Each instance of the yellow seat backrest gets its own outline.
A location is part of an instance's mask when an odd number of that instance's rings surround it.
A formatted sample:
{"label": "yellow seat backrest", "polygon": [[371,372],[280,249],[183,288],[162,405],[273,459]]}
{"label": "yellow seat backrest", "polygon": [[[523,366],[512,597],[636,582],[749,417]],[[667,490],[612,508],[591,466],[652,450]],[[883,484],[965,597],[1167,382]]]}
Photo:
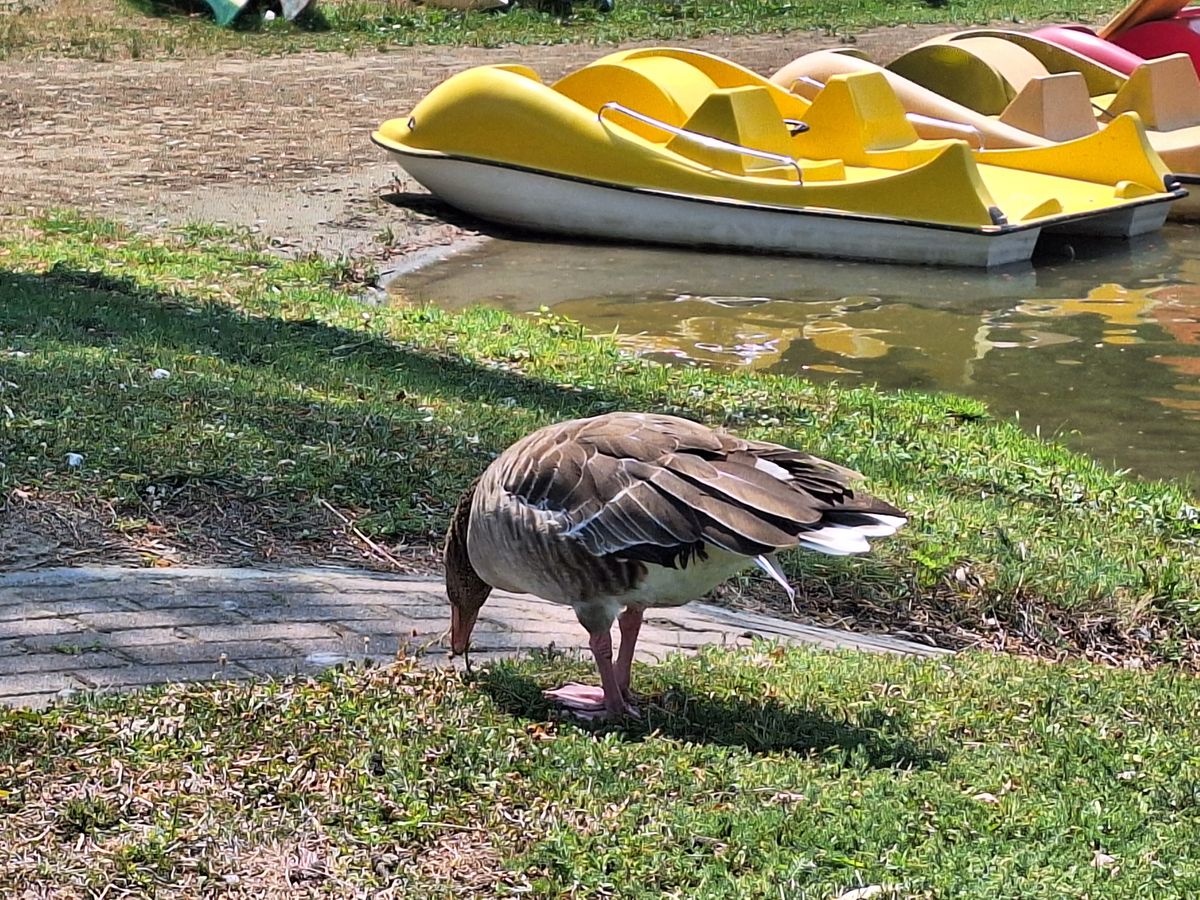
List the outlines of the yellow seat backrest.
{"label": "yellow seat backrest", "polygon": [[812,158],[841,158],[852,164],[869,165],[868,154],[904,148],[918,142],[918,135],[908,119],[904,108],[882,72],[860,72],[833,75],[816,97],[803,121],[810,128],[796,137],[797,152]]}
{"label": "yellow seat backrest", "polygon": [[[791,158],[793,154],[792,138],[769,92],[762,87],[749,86],[713,90],[683,125],[685,130],[733,144]],[[780,162],[726,150],[706,147],[685,135],[671,138],[668,149],[716,168],[738,174],[748,174],[781,166]]]}

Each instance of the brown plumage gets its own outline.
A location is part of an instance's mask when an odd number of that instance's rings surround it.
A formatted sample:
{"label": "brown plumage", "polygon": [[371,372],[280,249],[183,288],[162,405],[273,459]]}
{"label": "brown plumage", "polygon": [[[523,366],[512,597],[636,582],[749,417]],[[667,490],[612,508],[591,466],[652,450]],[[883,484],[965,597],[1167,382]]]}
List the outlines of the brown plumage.
{"label": "brown plumage", "polygon": [[[836,555],[869,550],[866,538],[894,533],[907,519],[900,509],[851,487],[860,476],[847,468],[780,445],[744,440],[684,419],[662,415],[620,412],[548,426],[520,439],[497,458],[463,496],[453,516],[446,543],[447,588],[452,608],[452,649],[465,653],[478,611],[493,587],[572,605],[590,636],[604,691],[573,686],[552,693],[576,708],[615,715],[630,712],[629,669],[644,609],[680,605],[701,596],[742,568],[756,563],[792,593],[772,555],[798,545]],[[618,615],[623,639],[615,666],[612,659],[611,624]]]}

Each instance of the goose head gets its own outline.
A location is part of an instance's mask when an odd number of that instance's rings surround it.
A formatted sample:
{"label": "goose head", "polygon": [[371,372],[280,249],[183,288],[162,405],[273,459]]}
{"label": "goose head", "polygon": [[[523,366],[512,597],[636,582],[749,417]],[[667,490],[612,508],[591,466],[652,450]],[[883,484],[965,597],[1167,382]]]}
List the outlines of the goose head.
{"label": "goose head", "polygon": [[464,654],[468,649],[470,638],[480,610],[493,588],[482,579],[472,564],[468,553],[467,538],[472,502],[478,481],[469,487],[460,500],[452,516],[446,539],[444,551],[444,562],[447,594],[451,607],[451,650],[454,655]]}

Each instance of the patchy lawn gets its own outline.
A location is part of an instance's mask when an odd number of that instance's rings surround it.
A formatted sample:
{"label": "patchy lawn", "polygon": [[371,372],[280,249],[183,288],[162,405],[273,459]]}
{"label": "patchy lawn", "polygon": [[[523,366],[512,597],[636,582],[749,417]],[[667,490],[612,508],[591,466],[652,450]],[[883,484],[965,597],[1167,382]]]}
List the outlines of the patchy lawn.
{"label": "patchy lawn", "polygon": [[1197,852],[1200,684],[1172,670],[1124,672],[1078,663],[1051,665],[977,654],[942,662],[764,647],[742,653],[712,651],[635,672],[645,696],[643,722],[591,731],[551,718],[539,691],[588,669],[546,657],[491,668],[471,679],[402,662],[391,668],[334,672],[318,680],[263,684],[200,684],[33,713],[0,712],[0,893],[63,897],[138,895],[260,897],[377,897],[550,896],[830,898],[863,886],[880,885],[877,898],[1183,898],[1200,892],[1200,856]]}
{"label": "patchy lawn", "polygon": [[29,531],[47,516],[52,536],[80,554],[100,539],[123,542],[153,560],[322,556],[354,523],[363,538],[394,548],[436,544],[457,495],[489,459],[522,434],[547,422],[619,408],[671,411],[810,450],[864,471],[870,489],[910,511],[913,524],[866,559],[793,554],[786,563],[799,583],[805,614],[925,633],[952,647],[976,641],[1052,655],[1083,653],[1105,661],[1197,663],[1193,630],[1200,619],[1200,513],[1183,487],[1138,481],[990,417],[983,405],[963,398],[821,386],[794,378],[720,373],[648,363],[554,315],[514,316],[482,309],[456,315],[428,307],[370,307],[339,267],[317,259],[287,262],[261,253],[237,236],[202,226],[163,240],[140,237],[107,223],[64,217],[0,226],[0,435],[7,446],[0,473],[7,518]]}

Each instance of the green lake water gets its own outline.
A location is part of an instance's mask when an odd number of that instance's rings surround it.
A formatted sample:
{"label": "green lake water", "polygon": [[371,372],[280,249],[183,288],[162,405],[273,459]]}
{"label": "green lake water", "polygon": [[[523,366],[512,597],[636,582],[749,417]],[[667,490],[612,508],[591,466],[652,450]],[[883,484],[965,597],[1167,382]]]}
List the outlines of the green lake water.
{"label": "green lake water", "polygon": [[396,279],[391,290],[408,298],[453,308],[482,303],[518,312],[547,307],[598,332],[617,333],[623,343],[654,358],[679,364],[798,374],[814,380],[960,393],[984,399],[998,416],[1019,416],[1021,423],[1112,464],[1151,477],[1180,477],[1199,483],[1200,462],[1200,227],[1172,224],[1160,234],[1133,242],[1056,248],[1030,268],[992,272],[568,243],[499,239]]}

